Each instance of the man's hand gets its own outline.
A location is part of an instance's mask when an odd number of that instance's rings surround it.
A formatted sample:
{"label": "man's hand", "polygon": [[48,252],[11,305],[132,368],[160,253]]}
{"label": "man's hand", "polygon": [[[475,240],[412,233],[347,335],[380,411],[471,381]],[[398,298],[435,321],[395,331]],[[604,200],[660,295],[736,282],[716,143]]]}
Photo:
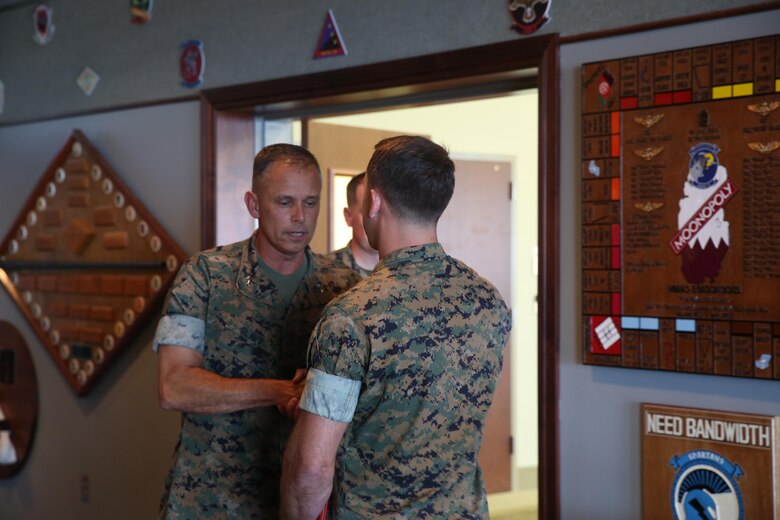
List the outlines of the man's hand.
{"label": "man's hand", "polygon": [[283,381],[284,384],[290,386],[282,394],[280,401],[277,407],[280,412],[293,419],[297,419],[300,414],[300,410],[298,406],[305,384],[307,370],[303,369],[297,369],[293,378],[289,381]]}

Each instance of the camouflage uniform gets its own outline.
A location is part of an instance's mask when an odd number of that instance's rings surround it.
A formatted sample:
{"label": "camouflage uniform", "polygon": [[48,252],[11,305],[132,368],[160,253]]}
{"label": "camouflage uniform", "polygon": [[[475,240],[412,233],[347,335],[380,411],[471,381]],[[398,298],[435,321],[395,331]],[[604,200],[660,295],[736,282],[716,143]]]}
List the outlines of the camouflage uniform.
{"label": "camouflage uniform", "polygon": [[[254,234],[249,240],[199,253],[190,259],[179,272],[167,300],[154,345],[171,344],[194,348],[203,354],[202,367],[225,377],[290,379],[296,369],[304,367],[308,338],[326,303],[359,280],[355,273],[305,249],[308,267],[289,307],[285,306],[277,290],[259,266]],[[278,517],[280,467],[283,448],[293,424],[273,406],[221,414],[183,413],[181,433],[166,486],[161,515],[170,518],[251,518],[274,519]]]}
{"label": "camouflage uniform", "polygon": [[310,369],[301,404],[302,409],[338,421],[351,422],[338,449],[332,501],[332,517],[340,519],[482,518],[487,515],[486,493],[477,455],[482,439],[483,425],[502,366],[504,348],[511,325],[508,310],[496,289],[463,263],[446,255],[439,243],[398,250],[382,259],[371,276],[327,306],[310,342]]}
{"label": "camouflage uniform", "polygon": [[358,265],[355,260],[353,252],[351,248],[352,241],[350,240],[346,247],[332,251],[325,256],[339,264],[342,264],[352,269],[358,273],[361,278],[366,278],[371,274],[371,270],[365,269]]}

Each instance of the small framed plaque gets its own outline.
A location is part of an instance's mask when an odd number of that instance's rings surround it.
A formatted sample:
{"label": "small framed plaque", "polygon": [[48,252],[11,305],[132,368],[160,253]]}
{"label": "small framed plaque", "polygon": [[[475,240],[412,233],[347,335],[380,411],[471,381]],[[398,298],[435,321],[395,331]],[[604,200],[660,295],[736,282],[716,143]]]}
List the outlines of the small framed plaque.
{"label": "small framed plaque", "polygon": [[683,520],[688,519],[778,519],[778,450],[780,417],[707,410],[650,404],[642,404],[642,495],[644,520],[667,519]]}

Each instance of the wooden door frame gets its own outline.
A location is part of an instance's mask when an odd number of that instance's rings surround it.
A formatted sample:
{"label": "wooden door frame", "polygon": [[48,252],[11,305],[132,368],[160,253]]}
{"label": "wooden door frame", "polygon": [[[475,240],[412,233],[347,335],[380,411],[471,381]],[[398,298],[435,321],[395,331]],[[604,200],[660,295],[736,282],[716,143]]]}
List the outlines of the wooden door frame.
{"label": "wooden door frame", "polygon": [[416,57],[202,91],[200,98],[201,124],[201,241],[203,248],[215,246],[217,157],[218,147],[216,124],[224,115],[242,113],[251,118],[262,107],[307,110],[371,99],[396,99],[403,95],[463,88],[493,81],[506,81],[509,73],[536,69],[536,75],[525,86],[538,88],[538,116],[539,148],[538,160],[539,260],[538,313],[539,383],[539,518],[557,520],[560,512],[559,457],[559,340],[558,336],[559,254],[559,41],[557,33]]}

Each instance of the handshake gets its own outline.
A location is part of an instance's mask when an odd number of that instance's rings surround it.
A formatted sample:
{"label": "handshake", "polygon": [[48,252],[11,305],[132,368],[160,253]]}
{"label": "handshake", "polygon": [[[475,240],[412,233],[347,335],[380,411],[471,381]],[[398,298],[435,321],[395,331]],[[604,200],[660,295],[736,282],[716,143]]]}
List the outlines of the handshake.
{"label": "handshake", "polygon": [[300,414],[299,403],[301,395],[305,386],[305,382],[307,373],[307,369],[297,369],[294,376],[291,380],[279,380],[279,393],[277,401],[277,409],[288,417],[296,420]]}

